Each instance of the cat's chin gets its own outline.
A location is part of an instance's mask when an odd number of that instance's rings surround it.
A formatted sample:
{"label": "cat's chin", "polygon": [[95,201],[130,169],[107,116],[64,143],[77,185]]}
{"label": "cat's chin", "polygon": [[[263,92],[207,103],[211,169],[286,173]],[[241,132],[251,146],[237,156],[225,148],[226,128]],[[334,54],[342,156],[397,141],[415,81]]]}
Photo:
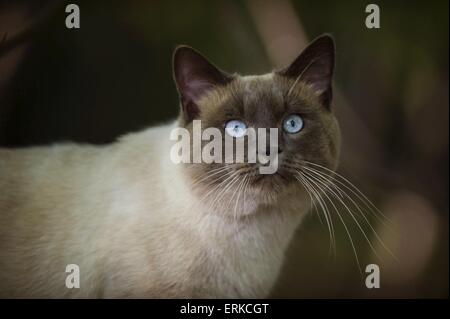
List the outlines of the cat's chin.
{"label": "cat's chin", "polygon": [[[236,212],[232,211],[233,215],[247,216],[250,215],[257,214],[261,208],[265,209],[269,207],[277,207],[282,206],[283,199],[292,191],[292,188],[288,187],[281,189],[276,189],[272,188],[264,190],[259,187],[251,190],[247,193],[245,201],[241,201],[237,206]],[[230,212],[229,207],[223,207],[228,212]]]}
{"label": "cat's chin", "polygon": [[282,172],[278,172],[274,174],[260,175],[255,176],[252,182],[252,188],[254,192],[258,194],[264,202],[272,202],[277,200],[281,194],[285,193],[292,185],[295,180],[294,180]]}
{"label": "cat's chin", "polygon": [[263,206],[279,205],[285,196],[289,194],[294,192],[298,192],[298,188],[290,181],[285,179],[285,177],[275,174],[271,175],[265,175],[255,180],[251,187],[249,187],[247,198],[248,198],[245,211],[254,211],[258,209],[258,207]]}
{"label": "cat's chin", "polygon": [[234,218],[241,216],[249,216],[257,213],[261,207],[274,206],[278,205],[279,201],[280,193],[273,190],[262,190],[259,188],[249,187],[246,192],[245,197],[241,195],[239,199],[237,197],[232,191],[223,197],[220,202],[215,202],[214,208],[224,216],[231,216]]}

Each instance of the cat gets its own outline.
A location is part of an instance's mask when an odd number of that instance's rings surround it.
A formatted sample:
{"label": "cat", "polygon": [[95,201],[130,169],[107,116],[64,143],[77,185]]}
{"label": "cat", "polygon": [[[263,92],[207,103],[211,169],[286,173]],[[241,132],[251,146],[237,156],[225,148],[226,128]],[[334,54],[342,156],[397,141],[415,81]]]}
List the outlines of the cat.
{"label": "cat", "polygon": [[[175,121],[121,137],[117,142],[104,146],[94,146],[68,143],[18,149],[0,149],[0,296],[10,298],[259,298],[268,296],[276,280],[283,262],[285,251],[295,231],[311,207],[312,200],[298,175],[305,161],[322,165],[332,170],[337,169],[340,147],[340,130],[332,105],[332,80],[335,56],[334,41],[330,35],[323,35],[314,40],[287,68],[262,75],[242,76],[221,71],[195,50],[186,46],[177,47],[173,56],[173,76],[180,98],[180,116]],[[226,135],[230,121],[237,124],[231,129],[260,128],[278,128],[278,168],[275,174],[258,174],[259,163],[174,163],[169,156],[174,142],[168,138],[177,126],[192,131],[193,120],[200,120],[203,128],[214,127]],[[79,266],[79,288],[66,288],[66,267],[71,263]]]}

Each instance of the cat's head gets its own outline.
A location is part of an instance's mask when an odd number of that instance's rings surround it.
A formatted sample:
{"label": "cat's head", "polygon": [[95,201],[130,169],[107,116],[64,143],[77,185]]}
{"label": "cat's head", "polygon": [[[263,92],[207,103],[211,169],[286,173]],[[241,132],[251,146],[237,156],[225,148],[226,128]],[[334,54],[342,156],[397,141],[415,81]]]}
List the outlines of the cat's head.
{"label": "cat's head", "polygon": [[[288,67],[264,75],[246,76],[225,73],[217,68],[198,52],[188,46],[180,46],[175,51],[173,59],[174,77],[180,97],[181,109],[179,124],[191,134],[190,146],[192,147],[189,157],[191,164],[186,164],[188,175],[196,189],[216,204],[240,207],[244,197],[256,204],[274,204],[286,194],[306,194],[300,174],[303,165],[308,162],[324,166],[332,170],[336,168],[339,154],[340,136],[338,124],[332,110],[332,80],[335,53],[333,40],[328,34],[315,39]],[[251,129],[266,129],[267,135],[262,147],[257,148],[257,162],[249,163],[250,137],[245,134]],[[226,140],[244,141],[244,163],[230,160],[225,148]],[[208,148],[208,154],[215,153],[216,158],[223,160],[207,163],[198,151],[214,139],[221,140],[221,152]],[[194,145],[196,139],[194,126],[201,123],[201,131],[215,127],[214,133],[207,139],[199,142],[200,148]],[[270,174],[261,173],[261,168],[270,164],[259,159],[271,160],[277,154],[275,171]],[[277,145],[269,143],[270,128],[276,128],[275,137]],[[193,160],[195,155],[200,156],[201,162]],[[256,140],[261,139],[258,134]]]}

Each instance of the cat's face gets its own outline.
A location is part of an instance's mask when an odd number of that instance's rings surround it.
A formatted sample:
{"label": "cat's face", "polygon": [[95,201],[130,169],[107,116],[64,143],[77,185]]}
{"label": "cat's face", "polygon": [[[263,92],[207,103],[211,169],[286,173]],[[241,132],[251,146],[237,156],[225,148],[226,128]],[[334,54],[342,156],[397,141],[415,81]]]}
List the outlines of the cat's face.
{"label": "cat's face", "polygon": [[[200,189],[200,193],[211,193],[210,197],[224,205],[232,205],[241,206],[242,196],[246,196],[256,202],[266,204],[275,203],[286,194],[297,193],[307,194],[299,179],[299,173],[305,161],[319,164],[334,170],[339,156],[340,135],[337,121],[331,110],[331,83],[334,64],[334,42],[329,36],[322,36],[309,45],[290,66],[283,70],[259,76],[229,75],[219,70],[211,64],[201,55],[189,47],[178,47],[174,55],[174,76],[180,95],[182,109],[179,124],[193,133],[193,122],[200,120],[202,130],[213,127],[220,131],[223,144],[221,163],[206,163],[186,164],[189,175],[196,188]],[[249,137],[242,136],[248,129],[267,129],[276,128],[277,145],[270,144],[268,136],[263,148],[258,149],[258,154],[277,156],[276,171],[272,174],[261,174],[262,162],[248,163]],[[225,139],[244,139],[244,163],[226,163]],[[209,141],[202,141],[200,145],[205,146]]]}

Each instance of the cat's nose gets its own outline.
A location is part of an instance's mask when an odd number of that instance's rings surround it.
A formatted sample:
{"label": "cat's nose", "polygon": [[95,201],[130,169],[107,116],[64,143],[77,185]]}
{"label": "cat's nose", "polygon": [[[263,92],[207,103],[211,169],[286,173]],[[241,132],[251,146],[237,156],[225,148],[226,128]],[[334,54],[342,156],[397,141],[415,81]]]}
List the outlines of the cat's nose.
{"label": "cat's nose", "polygon": [[[266,147],[265,154],[266,156],[270,156],[271,150],[271,148],[270,147]],[[282,151],[282,148],[280,147],[276,147],[278,153],[279,155]],[[275,148],[272,148],[273,151],[275,151]]]}

